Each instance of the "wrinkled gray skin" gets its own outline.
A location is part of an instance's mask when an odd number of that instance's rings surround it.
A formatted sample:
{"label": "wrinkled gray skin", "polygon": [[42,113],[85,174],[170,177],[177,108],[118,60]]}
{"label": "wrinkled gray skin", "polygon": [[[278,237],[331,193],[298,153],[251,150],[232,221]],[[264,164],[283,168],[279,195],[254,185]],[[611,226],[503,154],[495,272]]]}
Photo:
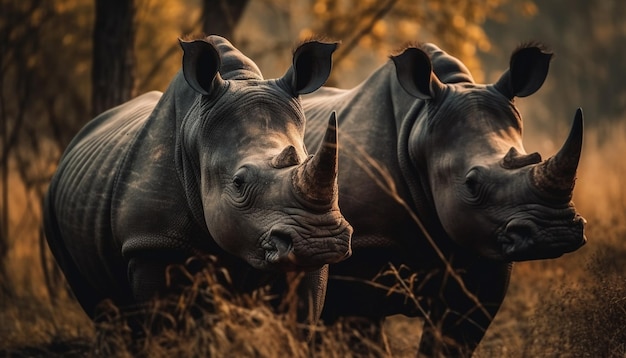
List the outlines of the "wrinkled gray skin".
{"label": "wrinkled gray skin", "polygon": [[[357,87],[347,90],[326,87],[302,98],[307,121],[306,143],[319,141],[326,117],[331,110],[337,110],[342,136],[340,155],[342,170],[339,175],[340,205],[344,214],[354,227],[352,258],[331,267],[325,307],[321,318],[327,323],[340,317],[357,316],[379,323],[387,316],[400,313],[410,316],[428,314],[419,352],[428,356],[443,350],[446,356],[471,355],[497,311],[506,293],[513,261],[555,258],[579,248],[586,242],[583,230],[585,221],[576,211],[571,200],[582,140],[582,111],[578,111],[569,138],[557,155],[542,163],[539,153],[526,154],[522,144],[522,120],[513,102],[514,98],[531,95],[541,87],[547,74],[552,55],[535,46],[521,47],[512,54],[509,68],[494,85],[476,84],[463,64],[431,44],[409,48],[382,66]],[[364,283],[388,268],[389,262],[402,271],[403,278],[416,273],[413,292],[421,307],[402,294],[387,295],[387,290]],[[465,289],[447,272],[443,257],[462,279]],[[397,281],[394,277],[384,275],[376,280],[390,287]],[[418,220],[425,226],[437,250],[417,224]],[[473,294],[484,309],[477,309],[477,302],[469,297]],[[442,339],[436,339],[438,327]]]}
{"label": "wrinkled gray skin", "polygon": [[121,307],[143,303],[165,288],[166,265],[180,263],[194,255],[214,255],[229,270],[235,287],[245,292],[285,278],[287,271],[303,271],[307,273],[299,290],[304,311],[311,305],[313,318],[318,315],[323,303],[328,265],[349,257],[352,228],[338,210],[336,120],[332,115],[324,140],[315,156],[308,155],[303,142],[305,120],[298,95],[316,90],[327,80],[331,66],[331,55],[337,45],[317,42],[304,43],[294,53],[293,64],[281,79],[264,80],[256,65],[220,36],[209,37],[180,43],[184,51],[183,66],[164,93],[150,92],[99,115],[85,126],[69,145],[51,182],[44,204],[45,231],[49,245],[85,312],[94,318],[97,303],[108,297]]}

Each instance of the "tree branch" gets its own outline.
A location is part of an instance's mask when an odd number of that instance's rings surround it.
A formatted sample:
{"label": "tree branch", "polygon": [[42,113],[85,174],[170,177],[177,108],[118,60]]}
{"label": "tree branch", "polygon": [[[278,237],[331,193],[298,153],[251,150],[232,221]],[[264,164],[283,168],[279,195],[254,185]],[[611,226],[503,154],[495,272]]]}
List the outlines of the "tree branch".
{"label": "tree branch", "polygon": [[342,44],[333,60],[334,64],[336,65],[340,62],[357,46],[359,41],[365,36],[371,32],[373,28],[377,21],[378,21],[388,14],[390,12],[397,2],[397,0],[389,0],[383,4],[379,10],[375,12],[374,16],[370,20],[366,25],[344,44]]}

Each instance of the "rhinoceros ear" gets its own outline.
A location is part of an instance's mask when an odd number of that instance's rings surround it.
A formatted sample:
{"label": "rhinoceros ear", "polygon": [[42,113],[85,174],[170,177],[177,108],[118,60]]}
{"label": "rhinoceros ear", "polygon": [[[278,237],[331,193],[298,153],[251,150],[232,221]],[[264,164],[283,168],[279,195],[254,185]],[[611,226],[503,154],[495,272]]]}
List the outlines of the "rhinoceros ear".
{"label": "rhinoceros ear", "polygon": [[443,89],[445,85],[437,78],[432,69],[432,64],[428,55],[423,51],[414,47],[405,49],[400,55],[390,57],[395,65],[397,78],[400,84],[405,91],[416,98],[427,100],[428,99],[434,99]]}
{"label": "rhinoceros ear", "polygon": [[221,64],[220,56],[215,47],[210,43],[203,39],[188,41],[179,39],[179,42],[184,52],[183,57],[183,74],[186,81],[195,91],[203,95],[209,95],[222,85],[223,81],[218,71]]}
{"label": "rhinoceros ear", "polygon": [[550,62],[552,58],[553,54],[544,50],[538,46],[530,46],[526,47],[522,47],[515,51],[511,56],[509,69],[505,72],[495,84],[496,89],[510,99],[528,96],[536,92],[543,84],[547,76]]}
{"label": "rhinoceros ear", "polygon": [[336,49],[339,43],[325,43],[317,41],[310,41],[302,44],[294,52],[292,65],[281,79],[292,91],[294,95],[307,94],[319,89],[326,81],[329,77],[332,66],[332,54]]}

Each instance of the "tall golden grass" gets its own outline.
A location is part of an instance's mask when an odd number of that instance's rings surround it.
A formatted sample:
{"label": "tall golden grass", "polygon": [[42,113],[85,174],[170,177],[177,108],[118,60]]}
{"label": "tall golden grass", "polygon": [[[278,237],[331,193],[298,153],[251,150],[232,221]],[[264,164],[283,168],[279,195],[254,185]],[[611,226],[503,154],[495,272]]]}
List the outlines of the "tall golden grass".
{"label": "tall golden grass", "polygon": [[[25,356],[105,356],[109,357],[150,356],[243,356],[340,357],[363,356],[362,351],[355,351],[355,344],[361,344],[368,356],[414,357],[421,329],[421,320],[392,317],[385,324],[383,345],[368,341],[361,332],[342,322],[330,327],[301,327],[292,315],[273,313],[262,293],[245,298],[233,299],[218,289],[209,270],[194,277],[195,290],[183,292],[177,301],[159,303],[152,307],[152,317],[164,317],[159,307],[170,304],[168,323],[157,333],[149,335],[138,346],[132,344],[125,319],[111,306],[109,318],[96,326],[84,314],[62,282],[53,283],[54,289],[50,293],[46,288],[39,250],[40,211],[37,195],[25,193],[16,176],[11,176],[11,248],[8,263],[13,294],[0,298],[0,355]],[[574,198],[578,210],[588,221],[587,230],[588,244],[580,250],[557,259],[515,264],[508,294],[502,307],[475,354],[476,357],[625,357],[626,349],[626,190],[623,178],[626,174],[626,121],[603,128],[587,129]],[[192,296],[210,302],[212,308],[199,315],[188,305],[180,305]],[[308,345],[301,338],[303,328],[317,332],[318,339]],[[543,138],[530,138],[539,142]]]}

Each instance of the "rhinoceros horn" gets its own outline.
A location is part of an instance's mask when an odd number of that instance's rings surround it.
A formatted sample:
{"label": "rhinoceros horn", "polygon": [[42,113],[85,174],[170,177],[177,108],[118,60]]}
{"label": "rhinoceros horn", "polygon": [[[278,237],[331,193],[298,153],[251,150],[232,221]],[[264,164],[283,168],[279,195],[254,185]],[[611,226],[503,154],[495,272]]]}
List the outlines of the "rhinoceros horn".
{"label": "rhinoceros horn", "polygon": [[294,172],[293,183],[294,187],[301,198],[311,203],[322,205],[331,204],[337,193],[337,186],[336,182],[338,167],[337,124],[336,113],[332,112],[325,135],[315,155],[310,157]]}
{"label": "rhinoceros horn", "polygon": [[564,144],[557,154],[534,167],[531,172],[531,176],[533,184],[542,191],[557,197],[571,196],[572,191],[574,187],[576,172],[582,148],[583,128],[583,116],[582,109],[578,108],[569,135]]}

